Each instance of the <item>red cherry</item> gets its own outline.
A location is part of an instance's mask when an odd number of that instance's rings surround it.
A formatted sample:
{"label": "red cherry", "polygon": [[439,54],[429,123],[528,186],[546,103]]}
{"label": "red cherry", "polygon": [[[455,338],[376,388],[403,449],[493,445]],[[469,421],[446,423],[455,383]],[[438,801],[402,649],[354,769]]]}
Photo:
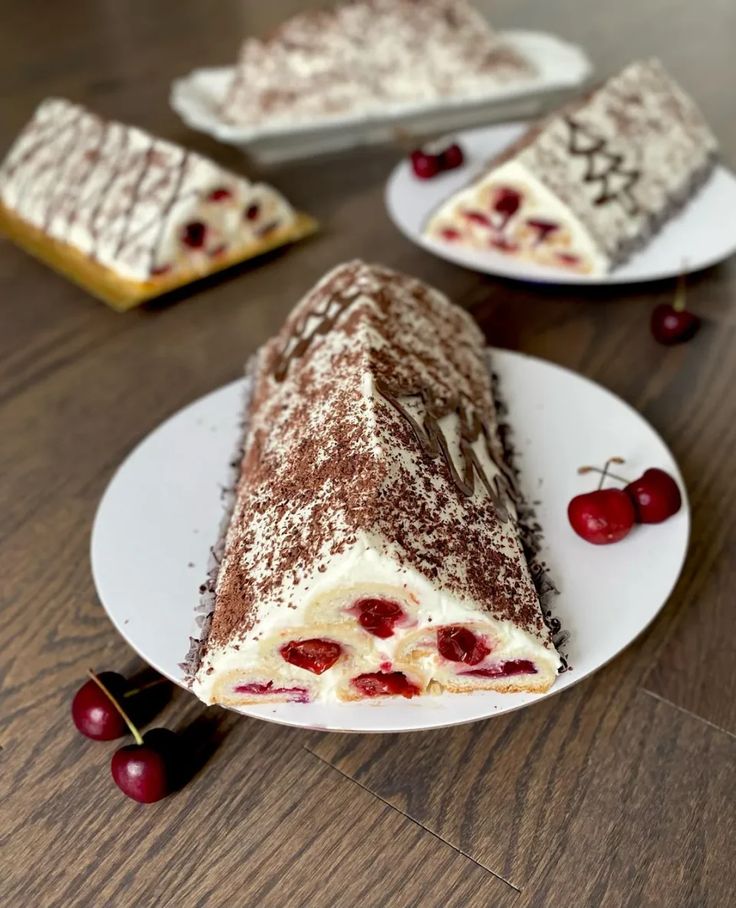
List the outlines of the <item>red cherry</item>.
{"label": "red cherry", "polygon": [[569,253],[559,252],[556,255],[559,262],[567,266],[574,267],[578,266],[580,263],[580,257]]}
{"label": "red cherry", "polygon": [[200,248],[204,245],[207,231],[206,225],[199,221],[187,223],[182,231],[181,238],[182,243],[192,248]]}
{"label": "red cherry", "polygon": [[518,252],[519,245],[502,237],[492,237],[489,242],[491,246],[503,252],[512,253]]}
{"label": "red cherry", "polygon": [[701,322],[698,316],[684,309],[675,308],[672,304],[663,303],[656,306],[652,312],[650,325],[653,336],[660,343],[666,345],[672,345],[690,340],[698,332]]}
{"label": "red cherry", "polygon": [[490,668],[484,669],[479,669],[461,673],[467,675],[491,678],[504,677],[520,674],[537,674],[537,669],[533,662],[526,660],[508,660]]}
{"label": "red cherry", "polygon": [[466,211],[462,214],[467,220],[490,228],[491,224],[490,219],[482,213],[477,211]]}
{"label": "red cherry", "polygon": [[397,603],[383,599],[364,599],[358,601],[354,607],[358,613],[358,620],[361,626],[370,633],[380,638],[388,638],[394,634],[395,624],[404,617],[403,611]]}
{"label": "red cherry", "polygon": [[230,190],[224,187],[218,187],[211,191],[207,199],[212,202],[226,201],[232,198],[232,194]]}
{"label": "red cherry", "polygon": [[641,477],[628,484],[624,490],[629,496],[633,503],[638,522],[650,524],[662,522],[678,512],[682,503],[681,493],[675,480],[666,472],[657,468],[650,468],[645,471]]}
{"label": "red cherry", "polygon": [[544,242],[547,236],[559,228],[558,224],[554,222],[537,219],[528,219],[525,223],[530,227],[538,232],[537,243]]}
{"label": "red cherry", "polygon": [[458,143],[452,143],[439,154],[441,170],[454,169],[463,165],[464,161],[464,154],[461,147]]}
{"label": "red cherry", "polygon": [[520,193],[513,189],[506,187],[501,187],[496,192],[493,205],[494,210],[505,216],[506,221],[519,209],[521,202],[521,197]]}
{"label": "red cherry", "polygon": [[[83,735],[95,740],[112,740],[128,733],[128,727],[120,714],[115,708],[110,699],[95,681],[90,679],[77,691],[72,702],[71,711],[74,724]],[[102,672],[98,677],[119,703],[128,685],[126,679],[116,672]]]}
{"label": "red cherry", "polygon": [[334,641],[316,638],[306,640],[292,641],[280,647],[281,656],[286,662],[307,670],[315,674],[320,675],[333,666],[339,658],[342,652],[342,647]]}
{"label": "red cherry", "polygon": [[143,743],[127,745],[118,749],[113,755],[111,762],[111,772],[116,785],[129,797],[142,803],[150,803],[160,800],[173,790],[173,763],[178,740],[172,731],[164,729],[154,729],[143,736]]}
{"label": "red cherry", "polygon": [[445,659],[456,662],[462,662],[469,665],[475,665],[482,661],[491,651],[484,641],[467,628],[460,626],[448,626],[437,629],[437,642],[438,650]]}
{"label": "red cherry", "polygon": [[421,693],[420,688],[408,680],[402,672],[396,671],[392,672],[378,672],[362,674],[351,680],[352,685],[365,697],[374,697],[388,695],[400,695],[408,699]]}
{"label": "red cherry", "polygon": [[252,221],[257,219],[260,213],[260,205],[257,203],[252,203],[245,209],[244,216],[246,220]]}
{"label": "red cherry", "polygon": [[454,241],[459,239],[461,235],[457,229],[451,228],[443,228],[440,233],[442,238],[447,241]]}
{"label": "red cherry", "polygon": [[411,152],[410,158],[413,170],[416,176],[421,179],[430,179],[436,176],[440,172],[441,168],[440,158],[438,155],[430,154],[421,149],[417,149]]}
{"label": "red cherry", "polygon": [[630,497],[621,489],[599,489],[594,491],[576,496],[568,504],[568,519],[575,532],[588,542],[601,545],[620,541],[629,533],[635,521],[636,515]]}

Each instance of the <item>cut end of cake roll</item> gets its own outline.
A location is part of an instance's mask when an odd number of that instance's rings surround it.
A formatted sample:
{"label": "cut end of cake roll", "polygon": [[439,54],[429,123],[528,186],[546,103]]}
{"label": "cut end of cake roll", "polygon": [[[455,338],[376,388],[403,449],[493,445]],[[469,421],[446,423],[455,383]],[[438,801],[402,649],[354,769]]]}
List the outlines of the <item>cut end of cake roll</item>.
{"label": "cut end of cake roll", "polygon": [[714,167],[717,142],[696,106],[655,59],[634,63],[579,101],[567,105],[531,128],[484,169],[483,173],[440,205],[427,221],[423,231],[429,239],[452,246],[497,253],[524,262],[565,271],[596,276],[606,274],[644,244],[689,200]]}
{"label": "cut end of cake roll", "polygon": [[435,212],[425,228],[427,238],[447,244],[485,252],[496,252],[520,261],[582,274],[601,275],[609,272],[611,263],[608,257],[592,240],[580,219],[533,173],[517,161],[508,161],[491,171],[475,184],[452,197]]}
{"label": "cut end of cake roll", "polygon": [[[233,706],[279,701],[345,701],[417,696],[434,691],[497,690],[542,691],[551,685],[561,662],[547,630],[519,537],[514,477],[503,458],[482,335],[469,315],[424,283],[381,267],[352,262],[335,269],[295,308],[281,333],[259,352],[253,374],[241,471],[214,590],[214,604],[192,686],[203,700]],[[469,640],[478,643],[469,655],[463,649]]]}
{"label": "cut end of cake roll", "polygon": [[188,150],[133,127],[106,120],[69,101],[53,98],[43,101],[0,165],[0,227],[24,248],[118,308],[125,308],[314,231],[314,221],[296,212],[281,194],[264,183],[253,183]]}

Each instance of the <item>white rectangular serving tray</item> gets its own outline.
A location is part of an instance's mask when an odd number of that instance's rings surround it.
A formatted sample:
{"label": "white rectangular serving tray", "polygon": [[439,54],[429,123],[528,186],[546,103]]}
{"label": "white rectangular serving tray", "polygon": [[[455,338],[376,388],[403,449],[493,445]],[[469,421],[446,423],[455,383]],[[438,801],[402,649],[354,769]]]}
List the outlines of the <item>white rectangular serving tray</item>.
{"label": "white rectangular serving tray", "polygon": [[470,100],[447,100],[432,104],[403,103],[394,105],[380,114],[352,114],[318,122],[261,125],[257,127],[237,126],[222,120],[220,107],[235,67],[199,69],[173,82],[170,97],[171,106],[188,126],[227,144],[235,145],[259,162],[267,164],[341,150],[361,145],[394,140],[400,132],[418,137],[506,119],[533,117],[560,97],[588,81],[592,71],[591,63],[582,48],[548,33],[515,30],[502,33],[502,37],[535,64],[538,73],[530,79],[501,86],[481,97]]}

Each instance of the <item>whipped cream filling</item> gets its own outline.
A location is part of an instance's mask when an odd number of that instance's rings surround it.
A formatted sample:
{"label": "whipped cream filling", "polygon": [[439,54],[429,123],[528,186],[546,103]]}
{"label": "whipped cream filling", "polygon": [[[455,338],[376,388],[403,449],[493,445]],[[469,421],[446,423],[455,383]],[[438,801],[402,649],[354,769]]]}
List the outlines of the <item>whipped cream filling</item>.
{"label": "whipped cream filling", "polygon": [[[489,171],[478,181],[452,196],[433,213],[425,227],[424,234],[435,240],[455,242],[485,250],[492,250],[536,261],[547,266],[565,267],[564,263],[554,257],[560,253],[572,255],[580,261],[582,270],[595,275],[608,273],[610,260],[574,212],[527,167],[520,160],[512,159]],[[521,198],[520,206],[507,219],[493,211],[489,203],[495,190],[515,190]],[[540,241],[539,233],[525,228],[529,220],[560,225],[565,231],[563,246],[557,238],[561,236],[559,228]],[[489,225],[473,219],[472,213],[479,213],[488,218]],[[491,244],[495,238],[505,238],[508,243]],[[448,239],[448,229],[459,234],[455,239]]]}
{"label": "whipped cream filling", "polygon": [[255,185],[196,154],[134,128],[104,120],[78,106],[61,99],[48,99],[40,105],[31,121],[18,138],[0,168],[0,201],[18,216],[51,237],[68,244],[128,280],[143,282],[183,268],[202,273],[211,270],[218,257],[266,238],[270,232],[294,222],[295,212],[282,196],[266,184]]}
{"label": "whipped cream filling", "polygon": [[[311,699],[332,700],[360,672],[377,671],[387,663],[425,688],[436,675],[438,655],[427,655],[405,664],[396,655],[407,639],[422,629],[433,630],[444,625],[483,624],[495,641],[491,661],[505,661],[523,657],[554,673],[560,668],[560,657],[543,636],[496,617],[481,604],[454,594],[449,588],[434,583],[402,560],[400,548],[375,533],[360,531],[352,545],[337,555],[330,554],[328,543],[317,562],[325,568],[309,570],[296,580],[283,579],[287,604],[260,603],[254,625],[248,633],[223,643],[211,642],[194,681],[193,690],[204,702],[216,702],[220,677],[231,672],[242,672],[243,678],[266,682],[273,680],[275,687],[307,687]],[[268,640],[280,641],[283,633],[291,628],[297,637],[325,637],[352,648],[357,630],[362,651],[353,659],[340,661],[320,675],[292,665],[280,658],[264,658],[263,647]],[[372,597],[379,588],[379,595],[398,603],[410,620],[396,624],[393,635],[383,639],[362,629],[350,609],[362,596]],[[462,473],[459,418],[451,412],[437,421],[457,470]],[[495,549],[517,564],[526,563],[514,525],[511,521],[505,534],[494,542]],[[488,452],[481,436],[470,446],[491,484],[500,472]],[[377,404],[380,398],[371,373],[364,373],[361,390]],[[394,469],[414,469],[414,462],[409,452],[401,450]],[[479,482],[473,494],[481,498],[489,494]],[[376,456],[381,457],[381,435],[375,432]],[[406,399],[401,403],[421,415],[416,403]],[[512,501],[506,500],[512,521],[516,518]],[[459,673],[468,666],[457,665]]]}

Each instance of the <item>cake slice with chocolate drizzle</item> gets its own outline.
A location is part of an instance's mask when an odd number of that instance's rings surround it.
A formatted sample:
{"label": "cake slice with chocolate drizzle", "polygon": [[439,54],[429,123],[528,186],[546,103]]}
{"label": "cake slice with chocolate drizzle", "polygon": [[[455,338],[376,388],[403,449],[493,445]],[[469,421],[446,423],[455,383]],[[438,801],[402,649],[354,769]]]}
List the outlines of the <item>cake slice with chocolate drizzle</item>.
{"label": "cake slice with chocolate drizzle", "polygon": [[312,232],[316,226],[310,218],[295,211],[275,189],[226,170],[202,156],[136,128],[103,119],[82,107],[62,99],[50,98],[41,103],[0,166],[0,228],[23,247],[115,307],[123,309]]}
{"label": "cake slice with chocolate drizzle", "polygon": [[236,706],[261,701],[411,697],[429,691],[545,691],[552,685],[561,662],[548,633],[521,545],[516,520],[516,483],[503,458],[482,335],[470,316],[421,281],[380,267],[352,261],[333,270],[296,306],[280,333],[260,350],[252,367],[243,458],[230,521],[215,582],[213,610],[196,658],[193,689],[203,700]]}
{"label": "cake slice with chocolate drizzle", "polygon": [[647,242],[691,197],[713,170],[718,143],[693,100],[676,84],[656,59],[633,63],[592,92],[530,128],[518,141],[495,158],[478,178],[445,201],[429,218],[424,234],[440,242],[497,252],[548,267],[595,275],[605,274]]}

